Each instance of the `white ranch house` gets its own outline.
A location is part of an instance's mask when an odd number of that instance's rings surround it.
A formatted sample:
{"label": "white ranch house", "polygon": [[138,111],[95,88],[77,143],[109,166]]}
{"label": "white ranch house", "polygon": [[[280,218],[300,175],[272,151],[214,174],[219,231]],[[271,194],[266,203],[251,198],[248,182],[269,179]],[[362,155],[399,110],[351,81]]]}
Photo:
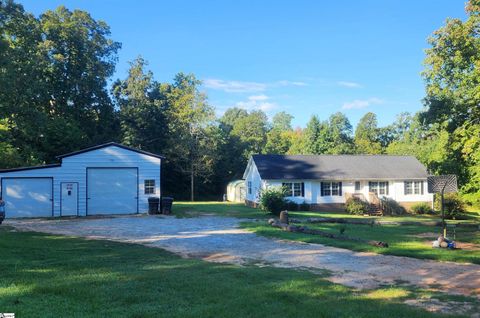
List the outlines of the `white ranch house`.
{"label": "white ranch house", "polygon": [[366,155],[253,155],[250,159],[243,176],[247,190],[246,197],[246,204],[254,206],[258,204],[261,191],[272,186],[282,186],[287,188],[287,199],[299,203],[306,203],[310,205],[312,210],[327,211],[343,210],[346,199],[351,194],[369,201],[383,197],[392,198],[408,209],[414,204],[420,202],[433,203],[433,194],[428,193],[427,181],[428,171],[414,156]]}
{"label": "white ranch house", "polygon": [[148,211],[148,197],[161,197],[161,168],[162,156],[135,149],[111,142],[60,156],[60,163],[41,166],[0,170],[0,183],[1,197],[5,203],[6,218],[31,217],[82,216],[104,214],[123,214],[142,213]]}

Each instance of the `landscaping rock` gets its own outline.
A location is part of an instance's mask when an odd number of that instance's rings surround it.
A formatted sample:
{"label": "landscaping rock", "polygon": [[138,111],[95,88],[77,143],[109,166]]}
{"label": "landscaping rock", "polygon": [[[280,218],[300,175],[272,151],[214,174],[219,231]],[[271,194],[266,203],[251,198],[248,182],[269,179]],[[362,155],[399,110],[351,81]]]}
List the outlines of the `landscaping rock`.
{"label": "landscaping rock", "polygon": [[288,211],[284,210],[286,211],[281,211],[280,216],[280,222],[282,223],[289,224],[289,220]]}

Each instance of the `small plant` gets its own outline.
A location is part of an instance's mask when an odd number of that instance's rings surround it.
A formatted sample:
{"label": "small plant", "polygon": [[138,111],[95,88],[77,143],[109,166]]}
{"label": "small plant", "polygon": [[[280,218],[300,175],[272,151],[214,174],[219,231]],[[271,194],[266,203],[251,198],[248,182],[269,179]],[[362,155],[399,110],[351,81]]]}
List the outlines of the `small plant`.
{"label": "small plant", "polygon": [[[463,202],[461,198],[455,193],[449,194],[444,194],[444,202],[445,218],[449,219],[453,219],[457,218],[461,214],[465,212],[465,207]],[[441,211],[441,196],[436,194],[435,201],[435,210]]]}
{"label": "small plant", "polygon": [[412,213],[421,215],[426,214],[432,214],[432,209],[428,203],[422,202],[423,203],[419,203],[412,205],[411,209],[410,209]]}
{"label": "small plant", "polygon": [[383,210],[385,215],[394,215],[392,216],[406,214],[406,209],[402,206],[395,200],[387,197],[385,197],[381,199],[382,208]]}
{"label": "small plant", "polygon": [[283,189],[279,187],[272,187],[261,192],[260,198],[260,208],[264,211],[271,213],[278,216],[282,210],[286,208],[287,203],[284,197],[285,194]]}
{"label": "small plant", "polygon": [[346,211],[351,214],[358,215],[362,215],[368,212],[368,203],[361,200],[361,199],[355,197],[351,197],[347,199],[345,206]]}

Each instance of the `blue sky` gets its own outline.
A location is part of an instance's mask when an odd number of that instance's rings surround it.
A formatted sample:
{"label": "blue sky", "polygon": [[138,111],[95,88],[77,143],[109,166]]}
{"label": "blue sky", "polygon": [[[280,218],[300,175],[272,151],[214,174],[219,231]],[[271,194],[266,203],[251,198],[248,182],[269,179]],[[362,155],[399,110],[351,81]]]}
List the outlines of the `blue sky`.
{"label": "blue sky", "polygon": [[294,126],[304,126],[313,113],[324,119],[336,111],[343,111],[355,126],[362,115],[369,111],[377,113],[381,125],[389,124],[402,111],[416,112],[422,108],[421,100],[424,95],[424,84],[420,76],[428,36],[443,24],[447,17],[465,19],[464,0],[415,0],[395,1],[391,0],[289,1],[152,1],[84,0],[80,1],[30,0],[21,2],[27,11],[38,14],[63,4],[70,9],[81,9],[90,12],[94,18],[106,21],[111,27],[113,39],[122,43],[115,78],[125,77],[129,62],[140,54],[150,62],[149,67],[160,81],[170,81],[177,72],[191,72],[204,81],[203,89],[207,92],[210,102],[220,115],[227,107],[238,106],[249,109],[262,109],[270,116],[279,111],[286,111],[294,115]]}

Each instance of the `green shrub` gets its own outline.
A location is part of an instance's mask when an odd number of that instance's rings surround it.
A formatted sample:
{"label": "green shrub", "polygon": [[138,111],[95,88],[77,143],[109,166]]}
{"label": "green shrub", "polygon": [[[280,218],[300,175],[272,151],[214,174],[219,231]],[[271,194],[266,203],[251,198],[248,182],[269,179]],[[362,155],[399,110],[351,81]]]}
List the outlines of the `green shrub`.
{"label": "green shrub", "polygon": [[293,201],[289,200],[286,200],[285,209],[289,211],[298,211],[299,209],[299,205]]}
{"label": "green shrub", "polygon": [[[444,202],[445,218],[450,219],[455,219],[461,214],[465,212],[465,206],[463,200],[455,193],[444,194]],[[435,197],[435,210],[441,211],[441,195],[437,194]]]}
{"label": "green shrub", "polygon": [[398,215],[402,215],[406,213],[406,209],[402,206],[395,200],[387,197],[382,197],[381,202],[384,216],[385,215],[391,215],[393,216]]}
{"label": "green shrub", "polygon": [[264,211],[269,212],[273,214],[278,216],[282,210],[286,208],[287,203],[284,197],[284,189],[277,187],[271,187],[263,190],[260,196],[260,208]]}
{"label": "green shrub", "polygon": [[422,202],[421,203],[417,203],[413,205],[412,205],[411,209],[410,209],[412,213],[417,214],[423,215],[424,214],[430,214],[433,212],[431,207],[428,203]]}
{"label": "green shrub", "polygon": [[351,214],[357,215],[361,215],[367,213],[368,211],[368,203],[361,200],[361,199],[355,197],[351,197],[347,199],[345,206],[346,211]]}

